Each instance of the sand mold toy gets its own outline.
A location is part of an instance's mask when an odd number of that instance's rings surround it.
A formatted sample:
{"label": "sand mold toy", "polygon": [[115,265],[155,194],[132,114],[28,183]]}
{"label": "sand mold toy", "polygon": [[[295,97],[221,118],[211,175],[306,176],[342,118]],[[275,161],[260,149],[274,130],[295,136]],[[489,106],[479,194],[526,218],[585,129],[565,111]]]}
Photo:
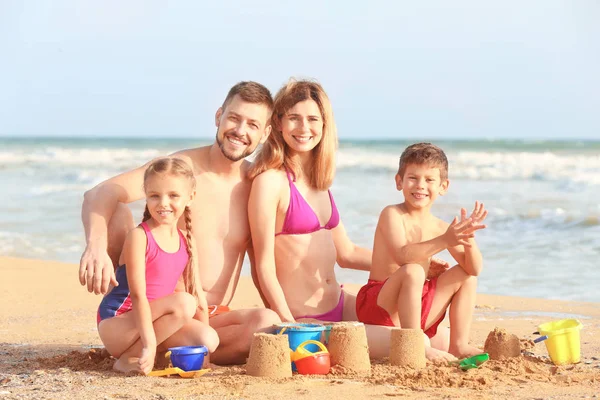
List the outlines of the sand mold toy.
{"label": "sand mold toy", "polygon": [[[330,356],[326,347],[320,342],[313,340],[307,340],[298,346],[295,351],[290,350],[291,357],[291,361],[295,363],[298,373],[303,374],[308,374],[312,375],[317,374],[327,374],[330,370]],[[306,349],[306,346],[311,344],[316,346],[321,350],[316,352],[312,352]]]}

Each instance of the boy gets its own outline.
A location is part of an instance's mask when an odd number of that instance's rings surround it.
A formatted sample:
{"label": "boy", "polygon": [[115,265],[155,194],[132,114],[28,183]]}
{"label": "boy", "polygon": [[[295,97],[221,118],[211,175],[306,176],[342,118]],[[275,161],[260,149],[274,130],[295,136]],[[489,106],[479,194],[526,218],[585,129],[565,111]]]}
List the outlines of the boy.
{"label": "boy", "polygon": [[[481,350],[469,345],[469,334],[475,301],[476,279],[482,268],[482,257],[474,238],[475,231],[486,228],[481,223],[487,215],[484,205],[477,202],[471,215],[467,218],[466,209],[461,209],[460,221],[457,217],[449,224],[432,215],[430,209],[437,197],[445,194],[449,186],[447,157],[441,149],[429,143],[418,143],[408,147],[401,155],[398,172],[395,177],[397,189],[403,193],[405,202],[388,206],[381,212],[375,235],[372,264],[368,283],[359,290],[356,305],[358,318],[362,323],[417,329],[422,329],[430,340],[436,335],[437,327],[444,318],[446,310],[450,304],[450,342],[445,344],[426,341],[426,358],[432,361],[448,361],[481,353]],[[446,248],[459,264],[428,280],[431,258]]]}

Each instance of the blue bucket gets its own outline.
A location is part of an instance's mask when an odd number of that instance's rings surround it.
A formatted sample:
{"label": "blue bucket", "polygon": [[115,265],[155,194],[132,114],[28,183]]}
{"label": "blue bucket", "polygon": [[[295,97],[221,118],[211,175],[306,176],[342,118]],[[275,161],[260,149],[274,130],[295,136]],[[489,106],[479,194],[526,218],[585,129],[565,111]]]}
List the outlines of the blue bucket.
{"label": "blue bucket", "polygon": [[329,339],[331,332],[332,326],[334,325],[328,324],[330,325],[325,325],[324,338],[324,344],[327,345],[328,345]]}
{"label": "blue bucket", "polygon": [[174,367],[178,367],[184,371],[194,371],[201,370],[204,362],[205,355],[208,354],[208,349],[204,346],[182,346],[178,347],[174,347],[167,349],[171,352],[170,356],[171,362]]}
{"label": "blue bucket", "polygon": [[[308,340],[312,340],[321,341],[322,332],[326,329],[325,325],[305,323],[283,323],[275,325],[275,334],[278,334],[282,329],[286,328],[283,334],[288,336],[289,346],[292,351],[295,351],[300,344]],[[320,350],[319,347],[313,344],[309,344],[304,348],[311,352],[316,352]],[[292,368],[295,372],[295,364],[292,362]]]}

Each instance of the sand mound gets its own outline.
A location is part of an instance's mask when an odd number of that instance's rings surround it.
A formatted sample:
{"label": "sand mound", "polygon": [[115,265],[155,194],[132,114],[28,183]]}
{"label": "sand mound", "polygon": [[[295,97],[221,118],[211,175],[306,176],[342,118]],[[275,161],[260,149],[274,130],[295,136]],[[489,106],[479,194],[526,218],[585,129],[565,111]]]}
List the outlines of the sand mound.
{"label": "sand mound", "polygon": [[413,390],[421,390],[425,388],[467,388],[479,390],[497,386],[517,386],[532,382],[544,382],[559,385],[568,385],[574,382],[590,385],[598,384],[598,379],[593,371],[581,365],[564,368],[557,367],[533,357],[525,356],[500,360],[491,360],[483,364],[479,368],[466,371],[460,370],[457,366],[428,364],[426,368],[417,370],[409,367],[396,367],[385,364],[387,363],[374,364],[371,376],[366,380],[374,384],[385,384],[403,387]]}
{"label": "sand mound", "polygon": [[519,339],[516,335],[508,333],[505,329],[496,327],[494,330],[489,333],[484,346],[484,351],[487,352],[492,360],[501,360],[506,358],[517,357],[521,355],[521,344]]}
{"label": "sand mound", "polygon": [[111,371],[114,363],[114,358],[111,357],[105,349],[92,349],[87,352],[73,351],[67,354],[54,356],[47,358],[39,358],[34,361],[39,363],[39,368],[44,369],[52,369],[67,368],[73,371]]}

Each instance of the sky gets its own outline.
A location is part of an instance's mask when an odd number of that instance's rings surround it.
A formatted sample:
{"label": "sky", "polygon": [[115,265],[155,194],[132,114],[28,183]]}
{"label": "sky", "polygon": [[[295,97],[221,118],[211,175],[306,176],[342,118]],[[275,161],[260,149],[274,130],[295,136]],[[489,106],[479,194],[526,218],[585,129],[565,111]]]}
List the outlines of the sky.
{"label": "sky", "polygon": [[202,1],[106,0],[4,0],[0,2],[0,136],[141,137],[189,137],[210,138],[214,136],[214,114],[231,86],[241,80],[258,80],[275,93],[290,77],[313,78],[322,83],[332,102],[340,139],[415,138],[517,139],[600,139],[600,2],[595,0],[467,1],[288,1],[238,0],[207,2]]}

